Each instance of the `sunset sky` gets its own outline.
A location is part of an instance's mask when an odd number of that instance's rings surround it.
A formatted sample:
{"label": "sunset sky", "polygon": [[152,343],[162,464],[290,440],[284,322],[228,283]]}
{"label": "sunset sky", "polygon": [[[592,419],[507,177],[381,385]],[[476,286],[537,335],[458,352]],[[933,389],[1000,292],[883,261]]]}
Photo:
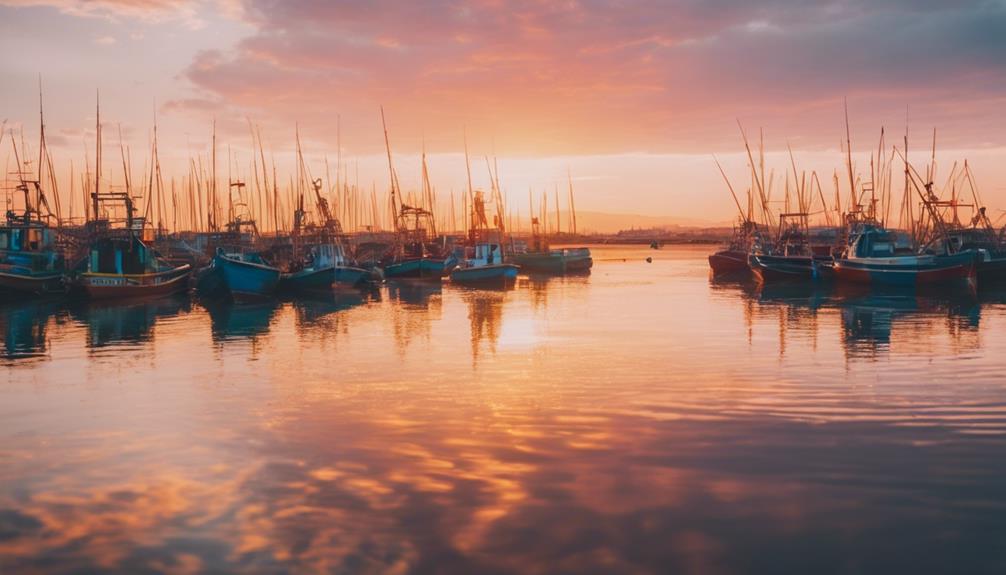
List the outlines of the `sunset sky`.
{"label": "sunset sky", "polygon": [[[388,188],[379,106],[384,106],[403,188],[419,187],[418,154],[425,143],[434,184],[441,194],[465,189],[463,151],[465,132],[475,163],[476,186],[487,185],[484,156],[499,156],[502,184],[511,195],[552,190],[572,170],[580,210],[672,216],[688,220],[728,221],[735,211],[711,157],[717,153],[741,189],[747,180],[737,120],[752,134],[764,128],[770,166],[787,170],[786,144],[792,145],[800,167],[828,174],[842,166],[843,100],[848,99],[857,169],[864,171],[883,125],[890,144],[900,143],[908,115],[915,161],[922,166],[936,128],[942,174],[955,159],[970,158],[989,207],[1006,208],[1006,1],[912,0],[753,1],[749,0],[591,1],[408,1],[152,0],[0,0],[0,117],[32,143],[37,139],[38,81],[42,78],[49,143],[60,167],[93,155],[95,92],[100,91],[109,180],[117,179],[118,125],[131,149],[135,171],[141,170],[156,110],[163,164],[181,177],[189,157],[205,153],[215,118],[221,150],[230,145],[236,172],[247,171],[250,157],[249,121],[259,126],[267,149],[283,165],[290,157],[297,124],[314,171],[337,156],[337,122],[341,122],[342,158],[364,187]],[[10,139],[4,138],[0,161],[10,154]]]}

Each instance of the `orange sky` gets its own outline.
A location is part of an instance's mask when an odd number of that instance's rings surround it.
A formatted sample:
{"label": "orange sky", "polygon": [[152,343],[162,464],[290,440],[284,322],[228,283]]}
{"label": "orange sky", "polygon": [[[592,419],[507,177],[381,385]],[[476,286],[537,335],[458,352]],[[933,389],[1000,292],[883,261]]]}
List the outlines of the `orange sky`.
{"label": "orange sky", "polygon": [[[341,130],[341,155],[362,186],[387,190],[379,107],[385,106],[403,188],[418,187],[416,155],[424,145],[431,154],[431,175],[440,194],[465,187],[462,155],[465,131],[473,157],[499,156],[503,185],[512,196],[554,189],[572,169],[580,210],[670,215],[689,220],[725,221],[734,211],[710,154],[723,155],[730,175],[743,187],[745,168],[736,121],[740,118],[751,133],[764,126],[768,150],[782,153],[790,143],[801,166],[828,174],[842,166],[843,98],[849,99],[857,166],[866,166],[882,124],[888,127],[890,144],[902,137],[907,108],[917,163],[937,127],[941,167],[948,171],[953,159],[970,157],[990,206],[1006,206],[1006,122],[1000,110],[1006,109],[1006,4],[999,2],[833,0],[824,2],[684,0],[623,3],[599,1],[278,2],[265,0],[93,0],[0,0],[0,51],[3,55],[0,117],[32,143],[37,137],[38,76],[43,78],[49,140],[57,163],[68,173],[70,159],[82,166],[86,148],[93,158],[94,98],[100,88],[107,158],[117,159],[119,126],[138,173],[142,168],[156,110],[162,159],[169,173],[185,174],[188,158],[207,153],[211,123],[216,119],[221,149],[230,146],[234,173],[250,171],[249,121],[260,127],[268,154],[275,153],[281,169],[289,164],[295,125],[299,124],[313,172],[322,172],[325,155],[334,164]],[[111,160],[102,171],[111,182],[121,173]],[[777,171],[787,170],[788,157],[769,155]],[[482,159],[475,171],[478,187],[488,183]],[[10,155],[10,139],[4,140],[0,157]]]}

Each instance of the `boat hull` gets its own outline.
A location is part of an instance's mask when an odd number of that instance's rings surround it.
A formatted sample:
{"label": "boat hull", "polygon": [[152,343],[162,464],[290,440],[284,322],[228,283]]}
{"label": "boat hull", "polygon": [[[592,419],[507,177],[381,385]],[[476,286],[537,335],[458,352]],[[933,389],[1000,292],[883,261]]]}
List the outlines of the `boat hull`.
{"label": "boat hull", "polygon": [[332,266],[318,269],[308,269],[289,274],[282,274],[279,289],[286,291],[299,292],[312,292],[327,291],[340,288],[353,288],[360,284],[368,274],[367,270],[346,266]]}
{"label": "boat hull", "polygon": [[815,258],[808,256],[776,256],[751,254],[748,261],[751,271],[760,282],[785,282],[812,281],[820,278],[819,265]]}
{"label": "boat hull", "polygon": [[259,299],[271,297],[275,292],[280,280],[281,273],[279,269],[273,267],[251,262],[246,262],[222,255],[217,255],[214,259],[214,266],[219,268],[227,290],[234,299]]}
{"label": "boat hull", "polygon": [[966,252],[949,256],[917,256],[882,258],[837,259],[833,266],[835,278],[841,282],[882,286],[910,287],[959,283],[973,288],[977,282],[977,268],[976,253]]}
{"label": "boat hull", "polygon": [[128,299],[148,297],[159,297],[183,292],[188,289],[188,281],[191,268],[186,264],[163,272],[144,274],[113,274],[85,273],[80,276],[79,284],[89,299]]}
{"label": "boat hull", "polygon": [[467,285],[510,285],[515,284],[519,269],[517,265],[510,264],[495,264],[491,265],[457,268],[451,272],[450,277],[452,283]]}
{"label": "boat hull", "polygon": [[593,262],[589,249],[585,248],[572,248],[561,250],[555,250],[547,252],[531,252],[515,254],[512,258],[513,262],[522,270],[533,273],[550,273],[554,274],[581,273],[590,272]]}
{"label": "boat hull", "polygon": [[14,272],[0,272],[0,292],[25,296],[40,295],[65,292],[65,287],[62,280],[62,274],[58,272],[42,274],[22,274]]}
{"label": "boat hull", "polygon": [[750,273],[751,269],[749,263],[747,253],[739,250],[722,250],[712,254],[708,258],[710,267],[715,275],[745,274]]}
{"label": "boat hull", "polygon": [[336,288],[354,288],[358,287],[366,281],[370,276],[370,271],[365,269],[351,266],[336,266],[334,269],[334,281],[333,286]]}
{"label": "boat hull", "polygon": [[997,257],[987,260],[980,260],[977,266],[977,278],[980,283],[999,283],[1006,282],[1006,257]]}
{"label": "boat hull", "polygon": [[447,274],[447,259],[431,258],[415,258],[392,263],[384,267],[384,277],[387,279],[411,279],[440,280]]}

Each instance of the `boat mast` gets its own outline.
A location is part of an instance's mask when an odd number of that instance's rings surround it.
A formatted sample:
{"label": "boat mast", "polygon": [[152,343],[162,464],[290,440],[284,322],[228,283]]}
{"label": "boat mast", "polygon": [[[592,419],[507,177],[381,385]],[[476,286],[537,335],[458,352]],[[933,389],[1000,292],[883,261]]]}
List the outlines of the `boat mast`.
{"label": "boat mast", "polygon": [[[474,207],[474,203],[473,190],[470,165],[469,152],[468,148],[466,131],[465,129],[464,138],[464,144],[467,180],[468,189],[467,190],[467,201],[462,203],[471,202]],[[467,214],[464,214],[464,219],[467,223],[468,218]],[[470,234],[470,230],[466,230],[469,234]],[[466,222],[466,229],[468,226]]]}
{"label": "boat mast", "polygon": [[850,196],[852,200],[852,204],[849,209],[854,212],[859,210],[859,203],[856,195],[855,182],[853,173],[853,169],[851,157],[851,134],[849,124],[847,98],[844,102],[846,136],[847,169],[850,185]]}
{"label": "boat mast", "polygon": [[568,166],[567,170],[569,193],[569,200],[570,214],[572,229],[572,233],[575,237],[577,233],[576,213],[575,208],[573,187],[570,168]]}
{"label": "boat mast", "polygon": [[96,222],[99,217],[99,202],[98,198],[100,183],[101,159],[101,133],[100,110],[100,93],[96,93],[96,150],[95,173],[95,180],[94,189],[92,195],[92,213]]}
{"label": "boat mast", "polygon": [[390,196],[393,221],[396,232],[398,232],[398,219],[399,213],[396,197],[396,180],[392,160],[392,156],[390,150],[390,146],[383,105],[380,109],[388,162],[390,183]]}

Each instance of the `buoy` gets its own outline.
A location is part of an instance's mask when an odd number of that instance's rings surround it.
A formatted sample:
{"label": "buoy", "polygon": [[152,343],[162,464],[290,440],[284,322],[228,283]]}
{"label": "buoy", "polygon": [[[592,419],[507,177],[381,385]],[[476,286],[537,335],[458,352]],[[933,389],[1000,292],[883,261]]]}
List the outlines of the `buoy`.
{"label": "buoy", "polygon": [[652,257],[647,257],[646,260],[647,263],[652,263]]}

